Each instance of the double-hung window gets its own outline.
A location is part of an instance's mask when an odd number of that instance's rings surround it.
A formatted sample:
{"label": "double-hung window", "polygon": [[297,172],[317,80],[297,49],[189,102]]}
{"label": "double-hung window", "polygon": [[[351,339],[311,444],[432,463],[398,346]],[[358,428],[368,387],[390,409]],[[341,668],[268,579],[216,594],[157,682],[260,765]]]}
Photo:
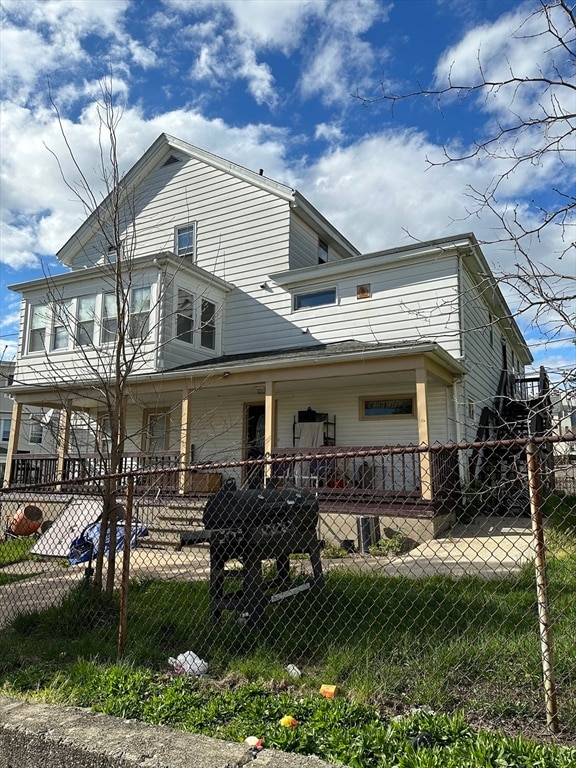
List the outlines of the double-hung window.
{"label": "double-hung window", "polygon": [[92,296],[82,296],[77,299],[77,326],[75,342],[76,346],[88,346],[93,344],[94,338],[94,333],[96,309],[96,298],[93,294]]}
{"label": "double-hung window", "polygon": [[183,289],[178,289],[177,301],[176,324],[176,335],[179,340],[191,344],[193,343],[194,317],[194,296],[189,292]]}
{"label": "double-hung window", "polygon": [[130,312],[130,337],[134,339],[143,339],[148,336],[151,304],[151,287],[147,287],[133,288],[131,293]]}
{"label": "double-hung window", "polygon": [[43,443],[44,431],[43,424],[39,421],[35,420],[31,420],[30,424],[29,439],[30,444],[40,445]]}
{"label": "double-hung window", "polygon": [[102,310],[101,343],[107,343],[114,342],[116,338],[118,329],[117,298],[115,293],[105,293],[103,297]]}
{"label": "double-hung window", "polygon": [[146,452],[153,454],[165,451],[168,447],[169,435],[169,416],[167,412],[146,412]]}
{"label": "double-hung window", "polygon": [[175,228],[175,250],[178,256],[194,256],[195,250],[195,242],[196,238],[195,223],[184,225]]}
{"label": "double-hung window", "polygon": [[0,418],[0,442],[7,443],[9,440],[10,434],[11,418]]}
{"label": "double-hung window", "polygon": [[214,350],[216,346],[216,305],[207,300],[203,299],[201,306],[201,318],[200,341],[201,346],[208,349]]}
{"label": "double-hung window", "polygon": [[37,305],[31,307],[30,331],[28,352],[32,352],[45,351],[46,328],[48,323],[48,310],[46,306]]}
{"label": "double-hung window", "polygon": [[71,301],[63,301],[55,304],[53,310],[52,350],[58,350],[67,349],[69,345],[71,314]]}

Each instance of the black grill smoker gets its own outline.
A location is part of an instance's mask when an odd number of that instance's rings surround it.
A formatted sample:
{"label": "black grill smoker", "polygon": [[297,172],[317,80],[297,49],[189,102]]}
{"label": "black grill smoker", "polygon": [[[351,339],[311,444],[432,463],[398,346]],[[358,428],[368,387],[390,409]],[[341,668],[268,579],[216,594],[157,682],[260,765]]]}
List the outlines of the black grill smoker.
{"label": "black grill smoker", "polygon": [[[183,533],[181,537],[182,546],[207,542],[210,547],[210,613],[213,621],[219,621],[224,610],[239,611],[242,622],[252,626],[260,623],[267,605],[323,584],[322,566],[320,556],[321,545],[317,535],[319,511],[317,498],[310,493],[296,489],[237,490],[233,484],[227,482],[221,490],[209,498],[204,508],[203,519],[204,530]],[[290,555],[296,553],[309,554],[312,574],[305,582],[294,584],[291,579]],[[265,579],[263,573],[263,561],[275,560],[276,572],[275,577]],[[236,590],[225,590],[226,576],[241,577],[242,587]],[[238,561],[242,567],[227,569],[228,561]]]}

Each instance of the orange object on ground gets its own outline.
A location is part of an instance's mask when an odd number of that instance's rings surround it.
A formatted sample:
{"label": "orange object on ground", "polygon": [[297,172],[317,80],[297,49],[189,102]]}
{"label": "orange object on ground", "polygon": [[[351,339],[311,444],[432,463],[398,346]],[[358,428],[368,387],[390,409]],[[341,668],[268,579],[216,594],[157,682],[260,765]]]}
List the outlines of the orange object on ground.
{"label": "orange object on ground", "polygon": [[334,685],[322,685],[320,689],[320,694],[327,698],[334,698],[338,688]]}
{"label": "orange object on ground", "polygon": [[41,526],[43,518],[42,510],[37,506],[28,504],[19,508],[9,526],[9,532],[14,535],[23,536],[27,536],[37,532]]}

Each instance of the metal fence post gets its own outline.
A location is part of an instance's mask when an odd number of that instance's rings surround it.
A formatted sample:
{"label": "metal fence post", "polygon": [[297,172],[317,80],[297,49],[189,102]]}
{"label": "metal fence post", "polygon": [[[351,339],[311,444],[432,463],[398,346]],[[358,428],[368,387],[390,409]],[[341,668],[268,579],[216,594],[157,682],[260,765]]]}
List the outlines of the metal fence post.
{"label": "metal fence post", "polygon": [[537,453],[537,446],[533,441],[526,446],[531,520],[535,551],[535,563],[540,640],[547,723],[552,733],[558,733],[558,715],[553,663],[552,642],[548,596],[544,533],[542,515],[541,483]]}
{"label": "metal fence post", "polygon": [[118,656],[122,656],[124,651],[126,639],[127,629],[128,593],[130,562],[131,536],[132,518],[134,491],[134,477],[132,474],[127,477],[127,490],[124,526],[123,553],[121,580],[119,620],[118,645]]}

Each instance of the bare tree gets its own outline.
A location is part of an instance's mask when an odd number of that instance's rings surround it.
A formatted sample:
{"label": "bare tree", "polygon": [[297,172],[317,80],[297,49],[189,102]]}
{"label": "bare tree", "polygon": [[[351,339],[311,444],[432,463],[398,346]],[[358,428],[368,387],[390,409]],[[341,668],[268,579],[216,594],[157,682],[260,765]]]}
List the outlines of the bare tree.
{"label": "bare tree", "polygon": [[[100,459],[88,466],[88,471],[97,470],[101,476],[102,510],[99,541],[95,559],[94,584],[99,589],[103,589],[104,567],[107,563],[105,590],[112,595],[115,573],[115,550],[118,496],[118,474],[124,469],[126,452],[142,435],[133,430],[128,434],[124,419],[128,403],[142,405],[130,380],[146,359],[146,343],[150,336],[153,322],[166,323],[166,314],[160,311],[167,291],[173,286],[174,278],[167,268],[168,259],[157,257],[154,270],[161,270],[160,283],[164,288],[154,297],[150,293],[135,307],[133,291],[138,291],[138,268],[135,263],[137,192],[123,177],[119,158],[118,129],[122,116],[113,88],[113,78],[109,77],[101,83],[101,91],[95,102],[99,123],[98,143],[99,153],[95,177],[83,171],[56,102],[51,98],[72,172],[67,171],[63,156],[48,148],[56,160],[64,183],[81,205],[92,224],[93,235],[99,239],[101,257],[97,264],[99,281],[105,285],[105,312],[98,314],[94,305],[83,307],[83,315],[79,315],[78,299],[73,306],[67,294],[67,281],[46,274],[43,310],[50,319],[53,338],[39,343],[38,351],[44,351],[42,363],[46,372],[46,386],[53,401],[58,400],[64,414],[75,397],[89,403],[86,412],[98,415],[98,421],[87,414],[83,425]],[[59,342],[60,336],[64,347],[74,349],[73,369],[64,375],[47,350]],[[75,446],[80,457],[87,447],[79,443]],[[160,344],[170,341],[158,332]],[[107,561],[105,554],[107,537],[110,543]],[[72,444],[77,437],[72,429],[70,433]],[[96,337],[107,342],[96,344]]]}
{"label": "bare tree", "polygon": [[[400,102],[412,99],[436,99],[440,110],[456,102],[463,106],[480,101],[490,110],[496,102],[500,107],[486,134],[479,136],[469,148],[462,150],[446,145],[441,158],[426,158],[431,166],[441,166],[475,160],[494,167],[492,179],[485,188],[468,187],[471,202],[470,215],[489,212],[496,222],[494,238],[483,240],[485,244],[510,244],[516,254],[514,269],[502,271],[496,276],[517,294],[518,312],[529,312],[549,337],[569,329],[576,332],[573,304],[576,297],[576,282],[574,266],[576,194],[574,181],[576,146],[576,23],[575,6],[565,0],[541,0],[534,11],[527,14],[513,34],[513,44],[528,47],[520,65],[502,57],[495,68],[480,47],[477,52],[475,76],[459,78],[456,62],[449,64],[444,83],[437,77],[434,87],[420,87],[405,93],[391,93],[384,84],[376,97],[356,96],[366,105],[387,101],[393,107]],[[517,171],[532,169],[535,177],[544,167],[553,172],[556,184],[536,186],[531,200],[511,200],[505,184]],[[533,256],[535,242],[547,241],[552,229],[560,246],[547,262]],[[538,61],[531,60],[532,51],[538,51]]]}

